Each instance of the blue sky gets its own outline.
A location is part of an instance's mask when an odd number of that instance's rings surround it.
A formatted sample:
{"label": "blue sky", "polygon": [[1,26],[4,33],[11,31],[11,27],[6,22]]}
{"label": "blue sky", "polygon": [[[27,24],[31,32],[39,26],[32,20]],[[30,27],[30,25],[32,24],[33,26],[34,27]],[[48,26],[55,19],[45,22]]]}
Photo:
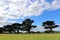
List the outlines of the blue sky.
{"label": "blue sky", "polygon": [[[55,10],[49,11],[46,10],[40,15],[34,18],[31,19],[35,19],[35,20],[37,24],[38,26],[40,24],[41,26],[42,22],[49,20],[55,21],[56,24],[60,24],[59,17],[60,19],[60,9]],[[37,20],[36,21],[36,19],[37,19]],[[37,22],[38,22],[39,23],[37,23]]]}
{"label": "blue sky", "polygon": [[[34,21],[33,25],[37,25],[38,26],[37,29],[34,29],[32,30],[43,31],[45,30],[40,26],[42,26],[42,22],[44,22],[48,20],[50,20],[54,21],[56,25],[60,25],[60,20],[59,22],[60,18],[60,9],[55,9],[57,10],[50,10],[52,11],[45,10],[41,15],[37,16],[27,17],[29,18],[33,20],[34,20]],[[57,28],[52,30],[58,31],[60,31],[59,28],[60,30],[60,27]],[[42,28],[42,29],[41,30],[41,28]]]}
{"label": "blue sky", "polygon": [[34,25],[41,26],[42,24],[42,22],[49,20],[51,20],[55,22],[55,23],[59,25],[60,23],[59,19],[60,21],[60,9],[55,9],[57,10],[50,10],[52,11],[45,10],[41,15],[37,16],[25,17],[27,18],[22,19],[18,19],[20,22],[24,20],[25,19],[30,18],[28,19],[34,20]]}
{"label": "blue sky", "polygon": [[[60,20],[59,22],[60,14],[60,0],[0,0],[0,14],[1,12],[0,17],[0,26],[2,26],[13,23],[17,23],[15,22],[20,23],[24,21],[24,20],[28,18],[34,20],[34,21],[33,25],[37,25],[38,27],[35,29],[43,31],[42,30],[44,29],[40,26],[42,26],[42,22],[49,20],[51,20],[55,22],[56,24],[60,25]],[[59,29],[58,27],[56,30]],[[33,30],[35,30],[34,28]]]}
{"label": "blue sky", "polygon": [[[17,19],[18,22],[21,22],[25,19],[29,18],[35,21],[33,24],[39,26],[43,25],[42,24],[42,22],[49,20],[55,21],[56,24],[60,24],[59,18],[60,16],[60,8],[59,8],[55,10],[44,10],[41,15],[36,16],[26,17],[23,19]],[[51,3],[55,0],[45,0],[46,2]],[[35,2],[37,0],[32,0],[30,1]],[[36,14],[37,14],[37,13],[36,12]],[[13,19],[12,18],[12,20],[13,20]],[[15,21],[16,21],[16,20],[15,19]]]}

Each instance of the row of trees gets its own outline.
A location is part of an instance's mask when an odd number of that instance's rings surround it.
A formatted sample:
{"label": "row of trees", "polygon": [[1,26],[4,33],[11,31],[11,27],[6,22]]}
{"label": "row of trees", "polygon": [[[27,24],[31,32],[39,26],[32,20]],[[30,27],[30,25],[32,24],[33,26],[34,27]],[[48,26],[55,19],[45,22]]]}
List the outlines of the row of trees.
{"label": "row of trees", "polygon": [[[31,24],[35,21],[34,20],[28,19],[27,19],[25,20],[20,24],[18,23],[14,23],[11,25],[6,25],[2,27],[4,28],[0,28],[0,32],[2,33],[4,31],[8,31],[10,33],[13,31],[15,33],[19,33],[19,30],[23,31],[27,31],[30,35],[30,32],[31,28],[36,28],[37,26]],[[16,31],[17,31],[18,32],[16,32]]]}
{"label": "row of trees", "polygon": [[[30,32],[31,28],[36,28],[37,26],[36,25],[32,25],[32,24],[34,21],[35,20],[28,19],[24,20],[21,24],[17,23],[13,23],[12,25],[6,25],[2,27],[4,28],[0,28],[0,33],[2,33],[4,31],[9,31],[7,32],[12,33],[13,30],[14,33],[19,33],[19,30],[23,31],[27,31],[30,35]],[[53,30],[51,29],[58,27],[60,27],[53,22],[55,21],[45,21],[47,22],[43,22],[42,25],[45,29],[50,29],[49,32],[53,32]],[[47,30],[46,32],[48,32]],[[17,31],[18,32],[16,32],[16,31]]]}

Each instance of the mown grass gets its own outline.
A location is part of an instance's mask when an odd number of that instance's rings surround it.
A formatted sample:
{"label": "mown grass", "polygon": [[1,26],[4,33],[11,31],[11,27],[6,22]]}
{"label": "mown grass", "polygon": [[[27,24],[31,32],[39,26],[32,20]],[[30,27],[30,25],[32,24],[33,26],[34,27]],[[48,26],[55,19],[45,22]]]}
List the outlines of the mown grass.
{"label": "mown grass", "polygon": [[60,40],[60,34],[59,33],[55,34],[57,33],[53,34],[0,34],[0,40]]}

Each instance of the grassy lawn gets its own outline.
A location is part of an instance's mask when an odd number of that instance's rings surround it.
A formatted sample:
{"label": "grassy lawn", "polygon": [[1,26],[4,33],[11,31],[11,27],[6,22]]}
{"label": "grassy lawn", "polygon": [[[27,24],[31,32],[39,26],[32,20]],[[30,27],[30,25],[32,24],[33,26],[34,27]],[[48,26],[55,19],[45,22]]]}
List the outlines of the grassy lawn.
{"label": "grassy lawn", "polygon": [[56,34],[0,34],[0,40],[60,40],[60,34],[58,33]]}

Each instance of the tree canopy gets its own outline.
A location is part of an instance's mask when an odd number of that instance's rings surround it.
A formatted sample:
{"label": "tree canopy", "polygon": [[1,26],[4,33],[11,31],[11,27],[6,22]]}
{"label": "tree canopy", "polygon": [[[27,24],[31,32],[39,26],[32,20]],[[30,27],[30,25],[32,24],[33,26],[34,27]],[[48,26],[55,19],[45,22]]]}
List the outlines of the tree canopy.
{"label": "tree canopy", "polygon": [[57,25],[55,25],[54,21],[45,21],[47,22],[43,22],[42,25],[42,27],[43,25],[45,29],[50,29],[51,32],[53,28],[60,27]]}

